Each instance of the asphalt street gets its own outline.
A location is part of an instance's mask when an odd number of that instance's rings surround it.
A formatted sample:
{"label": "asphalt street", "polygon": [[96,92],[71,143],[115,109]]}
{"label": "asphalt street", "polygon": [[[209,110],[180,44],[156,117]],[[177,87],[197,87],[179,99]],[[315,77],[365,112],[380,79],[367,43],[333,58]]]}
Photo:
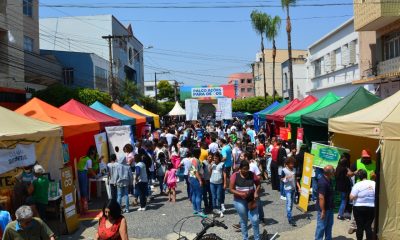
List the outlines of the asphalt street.
{"label": "asphalt street", "polygon": [[[174,203],[168,202],[168,197],[159,195],[158,187],[154,188],[153,199],[148,206],[146,211],[137,211],[138,207],[130,206],[130,212],[124,214],[128,224],[128,230],[129,238],[136,239],[178,239],[178,235],[174,233],[173,228],[176,223],[183,218],[193,215],[191,204],[187,198],[184,182],[179,182],[178,187],[177,202]],[[315,216],[315,212],[311,211],[307,213],[303,213],[294,206],[293,215],[298,227],[291,226],[287,221],[285,207],[285,201],[281,200],[278,192],[271,190],[271,186],[263,182],[262,185],[265,190],[261,197],[264,209],[266,225],[264,226],[260,224],[260,232],[267,231],[270,237],[276,233],[278,233],[277,239],[284,239],[279,237],[279,233],[295,230],[311,223]],[[209,233],[215,233],[223,239],[241,239],[241,233],[231,226],[239,222],[239,218],[233,206],[233,195],[227,192],[226,197],[225,205],[227,209],[224,217],[220,219],[228,226],[227,230],[220,228],[214,228],[210,229]],[[83,221],[78,231],[71,235],[61,237],[61,239],[92,239],[96,231],[97,221]],[[181,229],[182,234],[192,239],[194,235],[202,229],[201,220],[199,217],[192,217],[185,222]],[[174,230],[178,232],[181,225],[179,223]],[[250,230],[248,235],[252,236],[252,230]],[[91,203],[97,205],[100,203]],[[313,205],[309,208],[313,209]]]}

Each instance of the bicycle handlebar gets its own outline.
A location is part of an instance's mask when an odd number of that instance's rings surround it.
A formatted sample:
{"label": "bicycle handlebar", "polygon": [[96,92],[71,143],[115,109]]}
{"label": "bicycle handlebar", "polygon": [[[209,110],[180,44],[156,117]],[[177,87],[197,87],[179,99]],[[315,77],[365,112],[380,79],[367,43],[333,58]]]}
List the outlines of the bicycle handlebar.
{"label": "bicycle handlebar", "polygon": [[225,229],[228,229],[228,227],[222,222],[215,219],[210,219],[206,218],[201,221],[204,226],[206,225],[210,225],[210,227],[214,226],[221,227]]}

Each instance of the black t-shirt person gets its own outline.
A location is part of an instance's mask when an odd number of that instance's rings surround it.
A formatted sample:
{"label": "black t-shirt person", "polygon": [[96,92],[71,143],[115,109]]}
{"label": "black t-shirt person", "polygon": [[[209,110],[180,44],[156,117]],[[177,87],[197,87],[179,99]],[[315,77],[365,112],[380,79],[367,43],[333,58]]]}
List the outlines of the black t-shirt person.
{"label": "black t-shirt person", "polygon": [[[325,200],[325,210],[333,210],[334,208],[334,191],[332,183],[324,174],[318,181],[318,195],[321,194],[324,196]],[[316,202],[317,209],[318,211],[322,211],[319,204],[319,198],[317,198],[317,204]]]}

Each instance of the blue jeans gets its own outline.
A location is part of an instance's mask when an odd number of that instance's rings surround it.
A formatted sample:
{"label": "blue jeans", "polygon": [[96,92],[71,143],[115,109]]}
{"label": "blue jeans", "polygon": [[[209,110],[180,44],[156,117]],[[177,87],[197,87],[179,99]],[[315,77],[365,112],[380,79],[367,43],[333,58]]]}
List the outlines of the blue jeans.
{"label": "blue jeans", "polygon": [[221,200],[223,189],[223,184],[216,184],[210,183],[211,192],[212,196],[212,201],[213,209],[216,209],[220,210],[221,208]]}
{"label": "blue jeans", "polygon": [[338,214],[339,216],[343,216],[344,215],[345,207],[346,209],[347,199],[347,193],[344,192],[340,192],[341,200],[341,202],[339,208]]}
{"label": "blue jeans", "polygon": [[114,184],[110,184],[111,199],[116,200],[117,200],[117,186]]}
{"label": "blue jeans", "polygon": [[88,189],[89,187],[89,179],[87,174],[87,170],[83,170],[85,171],[78,171],[78,178],[80,194],[81,198],[87,198],[89,195]]}
{"label": "blue jeans", "polygon": [[146,207],[146,197],[148,190],[148,183],[146,182],[138,182],[136,185],[136,193],[138,194],[140,201],[140,207],[142,208]]}
{"label": "blue jeans", "polygon": [[281,179],[281,175],[279,175],[280,183],[280,195],[283,197],[285,197],[284,183],[283,182]]}
{"label": "blue jeans", "polygon": [[186,188],[189,201],[190,199],[191,201],[191,191],[190,186],[189,175],[184,175],[185,182],[186,184]]}
{"label": "blue jeans", "polygon": [[259,227],[259,221],[258,208],[251,210],[248,209],[248,204],[246,200],[235,198],[234,201],[234,206],[239,215],[240,219],[240,223],[242,235],[243,240],[248,240],[248,228],[247,224],[249,217],[251,222],[254,234],[254,240],[260,240]]}
{"label": "blue jeans", "polygon": [[210,182],[209,180],[205,180],[202,188],[202,192],[204,204],[205,208],[208,209],[212,208],[212,196]]}
{"label": "blue jeans", "polygon": [[201,187],[199,182],[197,178],[191,177],[189,178],[191,189],[191,194],[192,204],[194,212],[201,212],[202,191],[202,187]]}
{"label": "blue jeans", "polygon": [[257,203],[259,217],[260,218],[258,219],[263,221],[264,219],[264,214],[263,205],[260,198],[258,198]]}
{"label": "blue jeans", "polygon": [[285,190],[286,200],[286,205],[287,217],[289,222],[293,220],[292,217],[293,202],[294,202],[295,191],[293,190]]}
{"label": "blue jeans", "polygon": [[164,175],[162,176],[157,176],[158,181],[159,183],[160,193],[163,193],[165,191],[166,187],[166,185],[164,183]]}
{"label": "blue jeans", "polygon": [[118,185],[117,189],[118,189],[117,201],[120,205],[122,209],[121,201],[122,203],[122,199],[125,195],[126,198],[125,203],[125,209],[128,210],[129,210],[129,199],[128,190],[129,186],[119,187]]}
{"label": "blue jeans", "polygon": [[321,211],[318,211],[317,216],[317,223],[315,235],[315,240],[323,240],[325,235],[325,240],[331,240],[332,238],[332,229],[334,221],[334,215],[333,210],[326,210],[326,214],[324,219],[322,220],[320,219],[321,215]]}

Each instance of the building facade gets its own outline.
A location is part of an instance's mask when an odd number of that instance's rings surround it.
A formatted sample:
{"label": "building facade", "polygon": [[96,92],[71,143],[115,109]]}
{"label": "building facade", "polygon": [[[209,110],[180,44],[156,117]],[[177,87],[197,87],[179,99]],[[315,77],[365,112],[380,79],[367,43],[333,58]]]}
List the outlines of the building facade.
{"label": "building facade", "polygon": [[230,75],[229,74],[228,83],[229,84],[233,84],[235,87],[235,98],[240,98],[251,97],[255,96],[254,89],[253,73],[235,73]]}
{"label": "building facade", "polygon": [[367,33],[374,33],[373,37],[365,38],[364,51],[360,52],[361,59],[372,59],[361,67],[361,72],[360,79],[353,82],[355,84],[364,84],[368,83],[376,85],[377,93],[380,97],[385,98],[400,90],[400,1],[381,1],[366,0],[362,1],[354,1],[354,23],[355,29],[362,37]]}
{"label": "building facade", "polygon": [[[22,104],[26,101],[26,97],[30,97],[30,93],[43,89],[62,80],[62,70],[60,65],[53,59],[40,55],[39,48],[39,13],[37,0],[17,0],[13,1],[0,1],[0,88],[1,86],[0,95],[1,101],[0,105],[14,108]],[[18,99],[14,104],[13,99]],[[20,95],[27,93],[25,97]]]}
{"label": "building facade", "polygon": [[[255,83],[255,96],[264,96],[264,78],[262,56],[261,52],[256,54],[256,60],[254,64],[253,70]],[[282,71],[281,64],[287,60],[288,60],[288,51],[285,49],[276,49],[275,70],[275,90],[278,95],[282,94]],[[265,65],[265,72],[266,90],[267,96],[272,96],[273,90],[273,71],[273,60],[272,56],[273,50],[271,49],[264,49]],[[306,57],[308,51],[304,50],[292,50],[292,58],[301,58]]]}
{"label": "building facade", "polygon": [[97,15],[93,16],[80,16],[68,17],[48,18],[40,19],[41,28],[40,35],[42,39],[40,48],[46,50],[69,51],[69,52],[92,53],[108,61],[110,60],[108,40],[102,37],[108,36],[112,37],[111,42],[111,49],[113,77],[117,79],[116,86],[121,86],[122,81],[128,80],[133,82],[137,85],[139,89],[143,89],[144,83],[143,49],[143,44],[136,38],[131,25],[125,26],[112,15]]}
{"label": "building facade", "polygon": [[[293,58],[292,60],[293,76],[294,98],[302,99],[306,96],[307,76],[306,58],[304,57],[302,58]],[[289,60],[287,60],[281,64],[282,74],[282,92],[280,95],[284,98],[289,98],[290,83],[289,80]]]}
{"label": "building facade", "polygon": [[[354,31],[354,20],[350,19],[311,45],[308,49],[309,53],[307,61],[308,80],[307,94],[313,95],[319,98],[323,96],[328,92],[332,92],[341,97],[344,97],[360,86],[353,85],[352,82],[360,78],[360,70],[359,65],[360,61],[359,50],[359,34]],[[365,85],[367,90],[374,91],[373,85]]]}

